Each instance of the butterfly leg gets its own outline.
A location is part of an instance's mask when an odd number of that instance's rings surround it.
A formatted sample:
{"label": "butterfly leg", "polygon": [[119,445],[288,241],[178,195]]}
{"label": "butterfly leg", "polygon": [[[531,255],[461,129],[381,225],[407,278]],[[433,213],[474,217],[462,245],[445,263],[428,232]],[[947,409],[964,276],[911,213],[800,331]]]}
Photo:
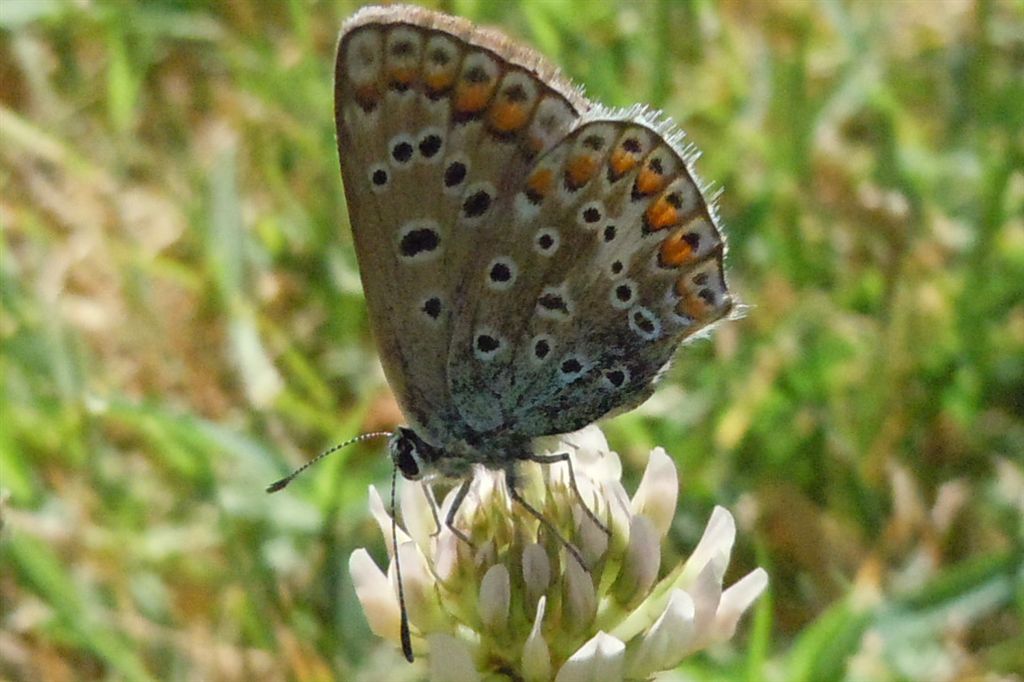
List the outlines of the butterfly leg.
{"label": "butterfly leg", "polygon": [[460,486],[453,501],[445,520],[445,524],[455,536],[464,542],[471,548],[473,544],[467,535],[457,528],[454,523],[455,517],[458,511],[469,491],[472,480],[472,477],[467,477]]}
{"label": "butterfly leg", "polygon": [[526,511],[540,522],[570,553],[584,570],[589,574],[590,570],[583,558],[578,549],[561,534],[554,527],[543,514],[527,502],[520,494],[516,487],[515,473],[510,470],[506,469],[505,474],[507,488],[511,498],[522,506]]}
{"label": "butterfly leg", "polygon": [[596,515],[588,506],[582,496],[578,488],[574,472],[574,469],[569,452],[550,455],[546,455],[530,454],[529,460],[540,464],[549,465],[565,462],[568,468],[570,486],[578,501],[586,514],[607,536],[611,537],[611,531]]}
{"label": "butterfly leg", "polygon": [[428,502],[433,519],[435,523],[435,531],[431,533],[431,537],[437,537],[440,533],[442,528],[438,511],[438,505],[433,490],[432,486],[425,482],[421,482],[421,485]]}

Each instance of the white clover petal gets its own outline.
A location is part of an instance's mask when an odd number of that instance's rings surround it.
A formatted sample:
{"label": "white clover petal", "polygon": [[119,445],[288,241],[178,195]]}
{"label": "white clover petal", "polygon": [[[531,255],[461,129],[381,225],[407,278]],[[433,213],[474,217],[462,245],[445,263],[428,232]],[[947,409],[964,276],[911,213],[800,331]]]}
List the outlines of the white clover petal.
{"label": "white clover petal", "polygon": [[[609,538],[603,529],[597,525],[587,512],[576,505],[573,509],[573,514],[577,530],[577,544],[586,562],[590,566],[594,565],[608,550]],[[604,523],[608,523],[606,517]]]}
{"label": "white clover petal", "polygon": [[480,545],[474,552],[473,559],[475,566],[479,568],[485,566],[495,563],[497,555],[496,547],[493,540],[489,540]]}
{"label": "white clover petal", "polygon": [[599,632],[570,657],[558,672],[554,682],[592,682],[597,679],[603,682],[615,682],[623,679],[625,662],[625,644],[618,639],[600,630]]}
{"label": "white clover petal", "polygon": [[574,456],[571,460],[579,494],[578,499],[571,489],[571,483],[569,475],[569,463],[563,463],[549,466],[548,472],[550,480],[558,482],[550,485],[557,485],[567,492],[578,503],[585,504],[600,517],[603,513],[601,503],[601,482],[590,475],[577,464]]}
{"label": "white clover petal", "polygon": [[366,616],[371,631],[378,636],[396,643],[400,642],[400,611],[398,601],[388,578],[374,562],[366,550],[360,547],[351,554],[349,562],[349,572],[359,601]]}
{"label": "white clover petal", "polygon": [[526,592],[526,604],[534,603],[546,593],[551,581],[551,566],[546,551],[539,543],[531,543],[524,548],[523,555],[523,575]]}
{"label": "white clover petal", "polygon": [[445,618],[439,604],[434,580],[426,560],[414,541],[410,540],[399,545],[399,557],[401,561],[401,575],[403,582],[404,593],[409,620],[422,632],[445,628]]}
{"label": "white clover petal", "polygon": [[[526,499],[533,501],[534,506],[544,507],[553,487],[552,480],[559,480],[558,473],[565,469],[565,464],[546,465],[530,461],[524,461],[518,465],[517,482],[519,486],[518,492]],[[502,485],[502,491],[507,494],[507,486]]]}
{"label": "white clover petal", "polygon": [[[693,593],[692,588],[702,571],[712,566],[708,576],[718,576],[715,588],[719,590],[720,580],[727,564],[735,533],[735,525],[731,514],[723,508],[716,507],[701,539],[691,556],[685,564],[677,567],[654,587],[650,596],[637,605],[631,613],[611,628],[611,633],[627,642],[648,627],[653,620],[664,611],[671,589],[680,588]],[[717,605],[717,596],[713,601]],[[711,599],[704,599],[708,604]]]}
{"label": "white clover petal", "polygon": [[720,506],[716,506],[701,538],[693,552],[687,561],[677,582],[678,586],[687,589],[692,582],[704,569],[707,564],[724,556],[727,564],[735,539],[735,522],[729,511]]}
{"label": "white clover petal", "polygon": [[732,585],[723,593],[718,607],[713,626],[712,641],[723,642],[733,637],[739,619],[766,588],[768,584],[768,574],[761,568],[757,568]]}
{"label": "white clover petal", "polygon": [[583,451],[585,455],[598,459],[610,451],[607,440],[602,430],[598,426],[591,424],[575,432],[563,435],[560,439],[566,446],[575,451]]}
{"label": "white clover petal", "polygon": [[442,633],[434,633],[427,637],[428,645],[430,652],[429,663],[429,673],[431,682],[480,682],[481,677],[477,671],[471,651],[465,642],[450,635]]}
{"label": "white clover petal", "polygon": [[693,600],[695,609],[694,621],[697,632],[696,647],[701,648],[707,644],[712,634],[712,628],[721,598],[721,585],[722,573],[717,562],[712,561],[707,564],[687,591]]}
{"label": "white clover petal", "polygon": [[652,520],[645,516],[635,516],[632,520],[629,540],[620,574],[616,581],[615,591],[618,601],[629,609],[647,594],[656,579],[660,565],[660,538]]}
{"label": "white clover petal", "polygon": [[526,682],[545,682],[551,678],[551,669],[550,652],[541,630],[546,607],[546,597],[541,596],[537,603],[537,607],[532,629],[524,645],[521,660],[523,676]]}
{"label": "white clover petal", "polygon": [[444,583],[450,582],[458,575],[459,559],[458,547],[462,541],[449,531],[442,533],[437,537],[433,557],[434,571],[440,581]]}
{"label": "white clover petal", "polygon": [[406,481],[399,489],[399,504],[401,511],[402,524],[405,530],[415,541],[422,551],[429,552],[430,548],[431,538],[437,529],[424,483],[414,483]]}
{"label": "white clover petal", "polygon": [[502,631],[507,624],[511,597],[510,580],[508,569],[502,564],[494,564],[486,573],[481,582],[478,604],[478,612],[483,624],[492,631]]}
{"label": "white clover petal", "polygon": [[565,583],[565,592],[563,606],[563,621],[570,630],[575,631],[583,630],[592,622],[596,612],[597,601],[592,576],[586,572],[574,558],[567,556],[564,563]]}
{"label": "white clover petal", "polygon": [[[495,504],[493,498],[498,495],[506,497],[504,472],[494,471],[480,467],[476,467],[469,494],[463,504],[471,501],[471,508],[474,513],[477,507]],[[471,518],[473,514],[468,514],[466,518]]]}
{"label": "white clover petal", "polygon": [[651,451],[647,466],[631,504],[632,514],[646,516],[653,521],[660,537],[666,537],[675,513],[678,496],[679,483],[676,466],[663,448],[658,447]]}
{"label": "white clover petal", "polygon": [[629,662],[628,673],[631,678],[646,679],[656,672],[674,668],[682,661],[691,646],[695,633],[695,607],[689,594],[680,589],[673,589],[664,612],[640,640],[636,648],[630,651],[628,655]]}
{"label": "white clover petal", "polygon": [[[385,540],[385,544],[389,559],[393,559],[394,548],[392,544],[392,517],[385,507],[383,501],[375,487],[372,484],[369,488],[369,508],[371,513],[378,525]],[[409,541],[411,539],[400,525],[396,528],[397,536],[397,540],[399,544]]]}
{"label": "white clover petal", "polygon": [[622,473],[621,461],[616,453],[610,451],[603,432],[595,424],[576,432],[562,437],[563,451],[570,450],[578,479],[581,473],[596,483],[607,481],[617,481],[621,479]]}
{"label": "white clover petal", "polygon": [[622,543],[619,547],[624,546],[627,538],[631,520],[629,496],[619,481],[607,481],[603,487],[605,496],[607,500],[608,516],[613,536],[613,543],[618,543],[621,538]]}

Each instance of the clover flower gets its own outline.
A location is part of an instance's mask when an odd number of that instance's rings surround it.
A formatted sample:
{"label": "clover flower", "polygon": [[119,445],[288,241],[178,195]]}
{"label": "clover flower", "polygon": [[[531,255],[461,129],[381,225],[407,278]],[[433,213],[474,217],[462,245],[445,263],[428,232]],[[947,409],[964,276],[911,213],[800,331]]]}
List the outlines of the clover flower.
{"label": "clover flower", "polygon": [[[503,474],[479,468],[454,522],[473,542],[467,545],[446,527],[437,532],[434,514],[422,485],[405,484],[400,495],[402,525],[398,532],[398,550],[415,654],[427,658],[431,680],[471,682],[502,674],[529,681],[647,680],[657,672],[675,668],[687,655],[732,637],[739,619],[767,585],[767,573],[758,568],[723,592],[722,581],[735,537],[735,523],[728,510],[716,508],[699,543],[685,563],[662,571],[660,546],[675,512],[678,489],[677,468],[661,447],[653,450],[636,494],[630,499],[620,482],[621,464],[596,426],[557,440],[549,439],[550,452],[570,452],[580,497],[610,531],[608,535],[585,513],[570,486],[567,465],[522,463],[523,496],[579,551],[588,567],[583,568],[552,532],[509,497]],[[370,507],[387,541],[390,565],[386,575],[362,548],[352,553],[348,567],[372,632],[397,644],[400,640],[400,615],[391,534],[392,521],[376,489],[370,488]],[[444,519],[455,495],[449,493],[437,515]]]}

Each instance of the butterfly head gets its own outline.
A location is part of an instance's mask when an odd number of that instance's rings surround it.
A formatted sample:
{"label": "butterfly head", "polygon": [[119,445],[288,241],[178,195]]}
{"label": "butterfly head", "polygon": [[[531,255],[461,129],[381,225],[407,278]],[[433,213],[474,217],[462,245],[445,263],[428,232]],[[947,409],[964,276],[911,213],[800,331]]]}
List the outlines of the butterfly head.
{"label": "butterfly head", "polygon": [[441,456],[442,452],[422,439],[411,429],[407,427],[398,427],[390,437],[388,447],[390,455],[395,465],[405,478],[409,480],[419,480],[434,469],[434,464]]}

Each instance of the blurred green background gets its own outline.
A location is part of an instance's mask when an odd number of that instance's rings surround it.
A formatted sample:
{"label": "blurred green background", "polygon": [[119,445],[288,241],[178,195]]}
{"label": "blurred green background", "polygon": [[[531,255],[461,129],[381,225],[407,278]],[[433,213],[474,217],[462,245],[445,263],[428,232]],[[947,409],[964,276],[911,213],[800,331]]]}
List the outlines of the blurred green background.
{"label": "blurred green background", "polygon": [[[369,634],[347,575],[347,555],[360,545],[385,556],[365,503],[369,483],[386,486],[391,467],[379,442],[344,450],[275,497],[263,487],[333,442],[400,422],[370,339],[339,177],[332,117],[332,67],[336,33],[355,1],[3,0],[0,4],[0,160],[2,400],[0,404],[0,678],[15,680],[367,680],[416,678],[419,668],[395,667],[399,654]],[[1024,3],[1012,1],[724,1],[605,3],[569,0],[523,3],[454,0],[430,5],[496,26],[536,47],[606,104],[652,103],[677,119],[704,153],[698,169],[724,191],[720,207],[730,236],[732,288],[751,306],[746,318],[683,350],[655,399],[604,426],[633,488],[652,445],[664,445],[681,468],[683,491],[665,551],[673,562],[693,547],[714,504],[732,508],[741,524],[728,581],[761,564],[771,573],[771,588],[731,646],[697,657],[665,680],[1024,680]]]}

